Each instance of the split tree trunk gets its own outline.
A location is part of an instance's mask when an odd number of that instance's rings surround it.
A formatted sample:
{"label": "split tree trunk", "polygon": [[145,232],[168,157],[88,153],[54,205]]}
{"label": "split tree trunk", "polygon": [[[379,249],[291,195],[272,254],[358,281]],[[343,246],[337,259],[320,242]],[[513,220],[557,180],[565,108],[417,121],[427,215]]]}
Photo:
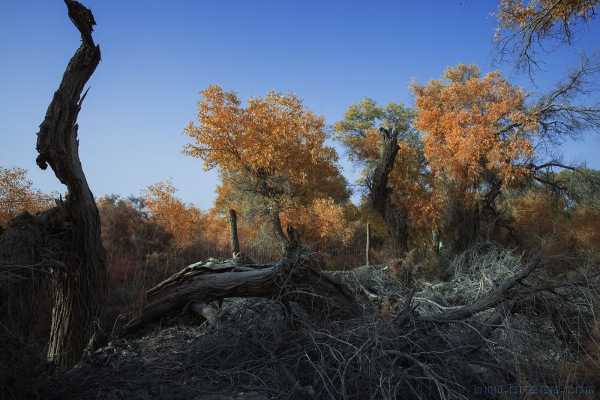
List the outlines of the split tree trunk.
{"label": "split tree trunk", "polygon": [[285,234],[282,227],[279,212],[280,211],[272,210],[269,213],[271,221],[273,232],[279,244],[281,253],[282,255],[285,254],[287,248],[289,244],[289,239]]}
{"label": "split tree trunk", "polygon": [[94,44],[91,33],[95,24],[91,11],[75,0],[64,0],[67,6],[69,17],[81,33],[82,43],[70,61],[41,125],[37,140],[37,148],[39,155],[36,160],[39,167],[45,170],[49,164],[58,179],[67,186],[68,192],[65,201],[58,204],[66,213],[70,228],[64,239],[64,252],[57,257],[66,267],[52,269],[54,284],[54,302],[50,340],[47,360],[61,370],[71,369],[78,362],[94,330],[94,323],[100,316],[108,284],[108,277],[105,259],[105,252],[100,239],[100,222],[98,210],[86,180],[78,155],[78,127],[76,120],[87,92],[82,96],[83,88],[95,70],[101,59],[100,47]]}
{"label": "split tree trunk", "polygon": [[373,206],[383,218],[392,240],[393,251],[399,256],[401,256],[408,251],[408,225],[407,221],[400,213],[398,209],[391,199],[390,194],[391,189],[388,187],[389,175],[392,171],[396,156],[399,150],[397,139],[398,132],[394,129],[391,130],[380,128],[380,133],[384,139],[384,143],[383,154],[368,183],[369,191],[369,197]]}

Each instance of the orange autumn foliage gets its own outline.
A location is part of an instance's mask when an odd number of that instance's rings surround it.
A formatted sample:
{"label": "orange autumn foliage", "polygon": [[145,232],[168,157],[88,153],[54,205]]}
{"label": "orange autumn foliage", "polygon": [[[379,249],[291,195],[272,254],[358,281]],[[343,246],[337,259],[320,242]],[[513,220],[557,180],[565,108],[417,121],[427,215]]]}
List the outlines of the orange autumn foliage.
{"label": "orange autumn foliage", "polygon": [[499,10],[497,14],[499,25],[498,30],[507,29],[511,31],[515,31],[524,26],[532,26],[535,33],[542,35],[547,35],[551,33],[556,24],[562,24],[566,27],[570,25],[572,26],[580,19],[585,22],[592,20],[596,15],[595,9],[600,5],[600,1],[596,0],[531,0],[526,4],[521,0],[502,0],[499,4]]}
{"label": "orange autumn foliage", "polygon": [[[356,207],[343,196],[345,192],[345,184],[341,188],[341,192],[335,185],[331,186],[326,185],[311,196],[313,202],[301,201],[289,201],[281,210],[279,216],[283,227],[290,223],[301,231],[303,241],[308,243],[335,244],[346,244],[353,237]],[[259,243],[265,240],[269,230],[264,228],[268,223],[268,219],[261,211],[261,199],[250,195],[236,187],[236,183],[222,174],[222,184],[216,188],[217,197],[213,208],[209,213],[214,219],[226,221],[228,209],[235,209],[238,214],[238,232],[241,242]],[[342,200],[326,196],[330,195],[342,196]],[[225,234],[220,240],[224,243],[229,239]]]}
{"label": "orange autumn foliage", "polygon": [[332,198],[322,199],[323,198],[314,200],[310,207],[291,209],[283,212],[281,216],[282,224],[285,226],[290,223],[301,231],[302,235],[302,240],[308,243],[320,243],[326,245],[344,245],[348,244],[355,234],[355,226],[353,222],[356,211],[355,207],[351,203],[341,204],[337,204]]}
{"label": "orange autumn foliage", "polygon": [[192,204],[188,206],[175,196],[177,190],[172,184],[171,180],[169,179],[163,182],[162,181],[148,187],[143,193],[147,209],[156,220],[158,224],[164,227],[166,231],[174,235],[173,243],[179,247],[184,247],[190,245],[199,239],[202,229],[202,212]]}
{"label": "orange autumn foliage", "polygon": [[198,126],[191,122],[183,132],[195,141],[184,146],[183,154],[201,158],[206,170],[218,167],[223,171],[238,173],[252,177],[263,177],[276,174],[282,176],[293,186],[300,187],[317,184],[320,178],[337,175],[337,155],[334,149],[323,144],[330,137],[325,129],[323,116],[317,116],[311,111],[304,108],[300,99],[294,94],[270,91],[264,98],[256,97],[249,98],[247,107],[243,107],[235,92],[223,92],[221,86],[210,86],[199,93],[204,97],[198,104]]}
{"label": "orange autumn foliage", "polygon": [[600,256],[600,211],[596,209],[592,209],[583,207],[575,207],[571,213],[571,218],[567,227],[567,234],[570,241],[575,246],[575,250],[584,254],[592,254],[596,256]]}
{"label": "orange autumn foliage", "polygon": [[520,233],[524,239],[524,243],[527,248],[535,248],[542,242],[545,246],[544,251],[545,255],[556,255],[566,253],[588,254],[596,256],[600,255],[600,211],[594,208],[576,204],[568,207],[564,198],[559,198],[546,188],[542,188],[508,202],[508,208],[514,220],[514,226]]}
{"label": "orange autumn foliage", "polygon": [[14,217],[25,211],[34,214],[40,211],[46,210],[54,206],[54,202],[52,197],[43,193],[38,190],[33,188],[33,182],[27,179],[27,170],[18,167],[6,168],[0,165],[0,226],[6,227],[9,220]]}
{"label": "orange autumn foliage", "polygon": [[301,100],[294,94],[270,91],[264,98],[253,97],[248,100],[247,106],[243,107],[235,92],[224,92],[220,86],[211,86],[199,93],[204,97],[199,103],[198,126],[191,122],[183,133],[193,138],[193,142],[184,146],[183,154],[203,159],[205,169],[219,168],[221,184],[217,189],[218,196],[214,209],[219,213],[227,212],[229,208],[235,209],[249,224],[251,220],[266,222],[272,226],[276,237],[281,243],[283,236],[280,221],[280,213],[311,206],[316,199],[332,197],[339,201],[347,200],[346,182],[337,166],[337,152],[324,143],[330,136],[325,126],[323,116],[318,116],[304,107]]}
{"label": "orange autumn foliage", "polygon": [[588,25],[596,18],[600,0],[500,0],[496,15],[498,23],[494,37],[495,42],[501,58],[514,58],[516,69],[527,71],[532,79],[535,71],[540,71],[540,54],[546,54],[554,52],[565,45],[582,54],[586,52],[578,43],[588,29]]}
{"label": "orange autumn foliage", "polygon": [[413,125],[423,132],[424,152],[430,167],[435,173],[438,179],[448,179],[465,189],[465,203],[473,207],[478,199],[477,191],[483,185],[492,181],[503,181],[502,187],[520,185],[530,173],[525,164],[534,156],[530,137],[534,134],[538,121],[527,114],[525,104],[526,95],[522,89],[511,85],[497,72],[490,72],[480,79],[480,72],[476,65],[459,64],[456,68],[447,68],[442,79],[429,81],[425,86],[415,81],[409,87],[415,95],[415,103],[419,111]]}
{"label": "orange autumn foliage", "polygon": [[508,203],[508,209],[512,216],[514,222],[513,225],[523,237],[524,243],[527,248],[536,248],[543,240],[552,239],[546,245],[545,250],[547,254],[558,254],[565,250],[563,244],[564,243],[563,228],[566,221],[566,215],[564,210],[565,202],[557,198],[547,189],[542,189],[514,199]]}

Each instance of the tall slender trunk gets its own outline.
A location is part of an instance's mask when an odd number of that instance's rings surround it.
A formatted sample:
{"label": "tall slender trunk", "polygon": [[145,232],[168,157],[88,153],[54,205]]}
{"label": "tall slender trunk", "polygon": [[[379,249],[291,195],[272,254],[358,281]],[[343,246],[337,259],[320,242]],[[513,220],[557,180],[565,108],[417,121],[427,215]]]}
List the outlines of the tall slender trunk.
{"label": "tall slender trunk", "polygon": [[231,209],[229,211],[230,233],[230,239],[232,254],[233,258],[240,251],[237,227],[237,215],[235,210]]}
{"label": "tall slender trunk", "polygon": [[366,244],[366,265],[369,266],[370,264],[370,247],[371,231],[371,227],[370,223],[367,223],[367,227]]}

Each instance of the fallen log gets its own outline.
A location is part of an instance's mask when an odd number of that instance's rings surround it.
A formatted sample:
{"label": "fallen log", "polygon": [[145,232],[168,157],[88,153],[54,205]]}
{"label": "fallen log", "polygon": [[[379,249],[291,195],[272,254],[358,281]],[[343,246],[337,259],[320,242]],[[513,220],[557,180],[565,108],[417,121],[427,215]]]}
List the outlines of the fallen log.
{"label": "fallen log", "polygon": [[123,337],[133,334],[150,322],[185,309],[188,304],[204,304],[214,301],[221,301],[226,298],[240,298],[260,297],[278,299],[284,303],[295,302],[316,320],[321,322],[346,320],[359,316],[359,307],[350,289],[336,279],[326,275],[321,269],[321,262],[310,253],[310,249],[300,245],[294,252],[288,253],[275,264],[260,264],[241,253],[236,254],[234,258],[225,260],[212,258],[189,266],[175,274],[148,291],[146,295],[147,303],[142,309],[140,315],[122,329],[119,336]]}

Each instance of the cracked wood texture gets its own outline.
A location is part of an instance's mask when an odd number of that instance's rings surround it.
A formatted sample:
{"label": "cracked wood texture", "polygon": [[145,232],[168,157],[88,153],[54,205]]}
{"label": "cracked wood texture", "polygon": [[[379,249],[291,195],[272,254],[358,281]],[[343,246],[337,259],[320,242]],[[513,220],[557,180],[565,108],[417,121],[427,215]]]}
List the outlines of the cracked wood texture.
{"label": "cracked wood texture", "polygon": [[128,336],[138,331],[148,323],[184,310],[188,304],[203,303],[235,297],[263,297],[281,300],[285,304],[290,301],[297,302],[309,315],[321,322],[347,320],[359,316],[359,306],[348,288],[342,283],[322,272],[320,262],[309,254],[304,247],[300,246],[293,252],[289,252],[276,264],[258,264],[252,260],[247,260],[242,252],[237,257],[227,260],[211,259],[191,265],[180,271],[147,292],[147,304],[142,308],[140,317],[131,322],[119,332],[121,337]]}
{"label": "cracked wood texture", "polygon": [[393,168],[396,156],[399,150],[397,135],[397,130],[391,129],[380,128],[379,132],[384,139],[383,151],[380,160],[370,178],[368,183],[369,191],[369,196],[373,206],[383,218],[392,240],[392,247],[394,252],[399,256],[403,256],[408,250],[408,224],[406,220],[402,218],[396,206],[390,197],[389,176]]}
{"label": "cracked wood texture", "polygon": [[71,369],[78,362],[93,333],[95,322],[100,316],[108,285],[105,252],[101,242],[99,213],[82,168],[78,152],[78,129],[77,118],[87,91],[82,95],[84,87],[100,62],[101,55],[99,46],[95,45],[91,35],[95,22],[91,11],[76,1],[64,0],[71,20],[81,33],[82,43],[68,64],[59,87],[49,106],[37,137],[37,148],[39,155],[36,160],[39,167],[45,170],[49,164],[56,176],[69,189],[65,201],[59,201],[57,207],[65,209],[71,228],[64,240],[62,254],[55,255],[66,267],[52,269],[54,301],[50,339],[47,358],[50,364],[61,370]]}

